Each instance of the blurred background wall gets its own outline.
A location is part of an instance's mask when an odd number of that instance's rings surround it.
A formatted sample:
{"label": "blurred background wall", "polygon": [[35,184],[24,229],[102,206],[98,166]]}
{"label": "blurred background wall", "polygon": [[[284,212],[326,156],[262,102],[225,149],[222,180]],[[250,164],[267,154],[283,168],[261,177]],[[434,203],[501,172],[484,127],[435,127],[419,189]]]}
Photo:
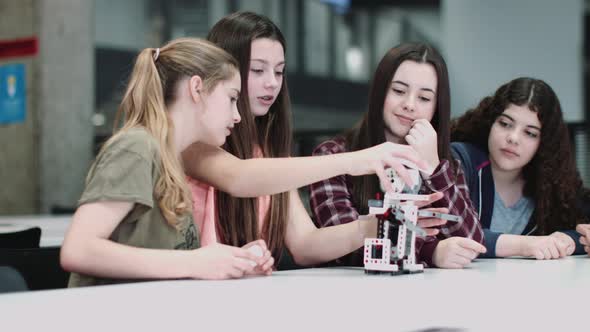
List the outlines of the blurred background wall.
{"label": "blurred background wall", "polygon": [[[205,37],[208,30],[221,17],[238,10],[249,10],[269,16],[282,30],[287,40],[287,73],[292,100],[296,142],[294,154],[307,155],[320,140],[330,137],[353,125],[365,109],[369,81],[378,62],[388,49],[403,41],[424,41],[432,44],[443,53],[449,66],[451,82],[453,116],[460,115],[503,83],[518,76],[533,76],[547,81],[558,94],[574,140],[578,165],[587,185],[590,178],[587,118],[588,114],[588,0],[557,1],[547,0],[400,0],[356,1],[352,0],[55,0],[0,0],[0,73],[22,65],[25,70],[25,118],[20,120],[3,122],[0,114],[0,214],[29,214],[70,212],[83,190],[84,177],[100,145],[111,133],[113,119],[135,56],[141,48],[161,46],[169,39],[184,36]],[[36,45],[36,50],[13,57],[5,50],[23,40]]]}
{"label": "blurred background wall", "polygon": [[[30,39],[37,50],[26,55],[13,57],[7,56],[7,49],[18,46],[10,43],[0,51],[0,72],[19,65],[24,65],[25,93],[26,103],[24,120],[0,123],[0,214],[22,214],[45,213],[74,205],[81,194],[84,179],[93,155],[94,128],[91,119],[95,111],[94,102],[95,89],[94,60],[94,6],[93,2],[67,0],[45,1],[2,1],[0,3],[0,40],[7,42]],[[1,88],[6,88],[6,82],[0,82]]]}

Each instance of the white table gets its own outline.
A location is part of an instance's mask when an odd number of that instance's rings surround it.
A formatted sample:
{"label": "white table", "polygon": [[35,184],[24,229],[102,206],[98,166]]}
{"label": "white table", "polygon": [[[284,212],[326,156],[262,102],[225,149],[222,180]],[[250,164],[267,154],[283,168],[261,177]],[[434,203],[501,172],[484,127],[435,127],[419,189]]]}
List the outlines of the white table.
{"label": "white table", "polygon": [[72,215],[24,215],[20,216],[0,216],[0,233],[2,233],[18,231],[33,227],[40,227],[42,231],[41,234],[40,246],[44,247],[61,246],[66,232],[69,225],[71,223]]}
{"label": "white table", "polygon": [[365,275],[361,269],[351,268],[312,269],[277,272],[272,276],[226,281],[166,281],[0,295],[0,326],[1,330],[44,331],[255,331],[412,331],[434,327],[461,328],[467,331],[587,331],[589,327],[590,258],[580,256],[551,261],[515,259],[478,260],[465,270],[451,270],[429,269],[423,274],[392,277]]}

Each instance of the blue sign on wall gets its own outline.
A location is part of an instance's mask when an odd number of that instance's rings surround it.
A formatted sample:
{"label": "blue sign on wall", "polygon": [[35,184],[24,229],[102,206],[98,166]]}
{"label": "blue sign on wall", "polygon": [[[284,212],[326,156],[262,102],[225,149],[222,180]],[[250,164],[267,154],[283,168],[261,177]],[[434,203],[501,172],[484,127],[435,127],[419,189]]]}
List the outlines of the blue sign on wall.
{"label": "blue sign on wall", "polygon": [[21,123],[25,121],[26,107],[26,93],[25,70],[25,64],[8,64],[6,65],[0,65],[0,124]]}

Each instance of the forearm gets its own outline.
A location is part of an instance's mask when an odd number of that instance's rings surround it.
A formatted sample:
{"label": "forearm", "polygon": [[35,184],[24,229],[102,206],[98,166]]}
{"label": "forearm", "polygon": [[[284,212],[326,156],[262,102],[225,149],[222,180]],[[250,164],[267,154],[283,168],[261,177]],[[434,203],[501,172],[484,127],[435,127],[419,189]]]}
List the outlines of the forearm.
{"label": "forearm", "polygon": [[289,248],[297,264],[305,266],[318,264],[334,260],[350,253],[363,246],[365,237],[373,237],[377,234],[371,234],[374,228],[374,233],[376,233],[376,222],[373,228],[370,221],[366,220],[356,220],[342,225],[316,229],[308,232]]}
{"label": "forearm", "polygon": [[61,263],[65,270],[98,277],[124,279],[164,279],[185,278],[189,276],[188,265],[191,252],[182,250],[163,250],[139,248],[120,244],[106,239],[94,239],[65,243],[61,253]]}
{"label": "forearm", "polygon": [[525,256],[524,249],[524,242],[526,241],[526,237],[521,235],[503,234],[498,237],[495,250],[496,252],[496,257]]}
{"label": "forearm", "polygon": [[236,181],[233,195],[241,197],[268,195],[284,192],[299,188],[321,180],[348,173],[347,165],[351,162],[348,154],[337,154],[336,155],[309,157],[279,158],[267,159],[263,158],[243,160],[241,162],[241,175]]}
{"label": "forearm", "polygon": [[352,162],[351,153],[346,153],[323,156],[284,158],[255,158],[242,160],[220,149],[202,144],[195,144],[182,153],[187,175],[209,184],[236,197],[255,197],[275,194],[292,190],[331,177],[349,172],[349,166]]}

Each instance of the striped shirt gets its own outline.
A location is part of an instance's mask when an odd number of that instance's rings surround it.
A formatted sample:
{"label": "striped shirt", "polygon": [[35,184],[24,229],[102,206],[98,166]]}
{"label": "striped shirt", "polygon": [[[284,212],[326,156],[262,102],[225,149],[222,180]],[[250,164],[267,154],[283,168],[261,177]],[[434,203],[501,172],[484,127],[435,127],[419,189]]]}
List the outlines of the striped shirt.
{"label": "striped shirt", "polygon": [[[484,244],[484,237],[477,213],[471,201],[462,168],[457,166],[457,176],[454,175],[455,171],[448,160],[443,160],[438,166],[430,177],[423,179],[421,194],[429,194],[435,192],[444,192],[444,197],[430,205],[430,207],[447,207],[450,214],[459,215],[463,218],[463,222],[449,223],[441,227],[438,236],[416,237],[416,260],[428,266],[433,266],[432,257],[435,249],[440,241],[453,236],[458,236],[472,239],[479,243]],[[352,199],[352,178],[348,175],[341,175],[315,183],[310,186],[310,205],[314,215],[314,221],[318,227],[326,227],[348,223],[357,220],[359,215]],[[313,155],[326,155],[347,152],[345,141],[341,136],[324,142],[315,148]],[[337,264],[362,266],[363,248],[336,261]]]}

